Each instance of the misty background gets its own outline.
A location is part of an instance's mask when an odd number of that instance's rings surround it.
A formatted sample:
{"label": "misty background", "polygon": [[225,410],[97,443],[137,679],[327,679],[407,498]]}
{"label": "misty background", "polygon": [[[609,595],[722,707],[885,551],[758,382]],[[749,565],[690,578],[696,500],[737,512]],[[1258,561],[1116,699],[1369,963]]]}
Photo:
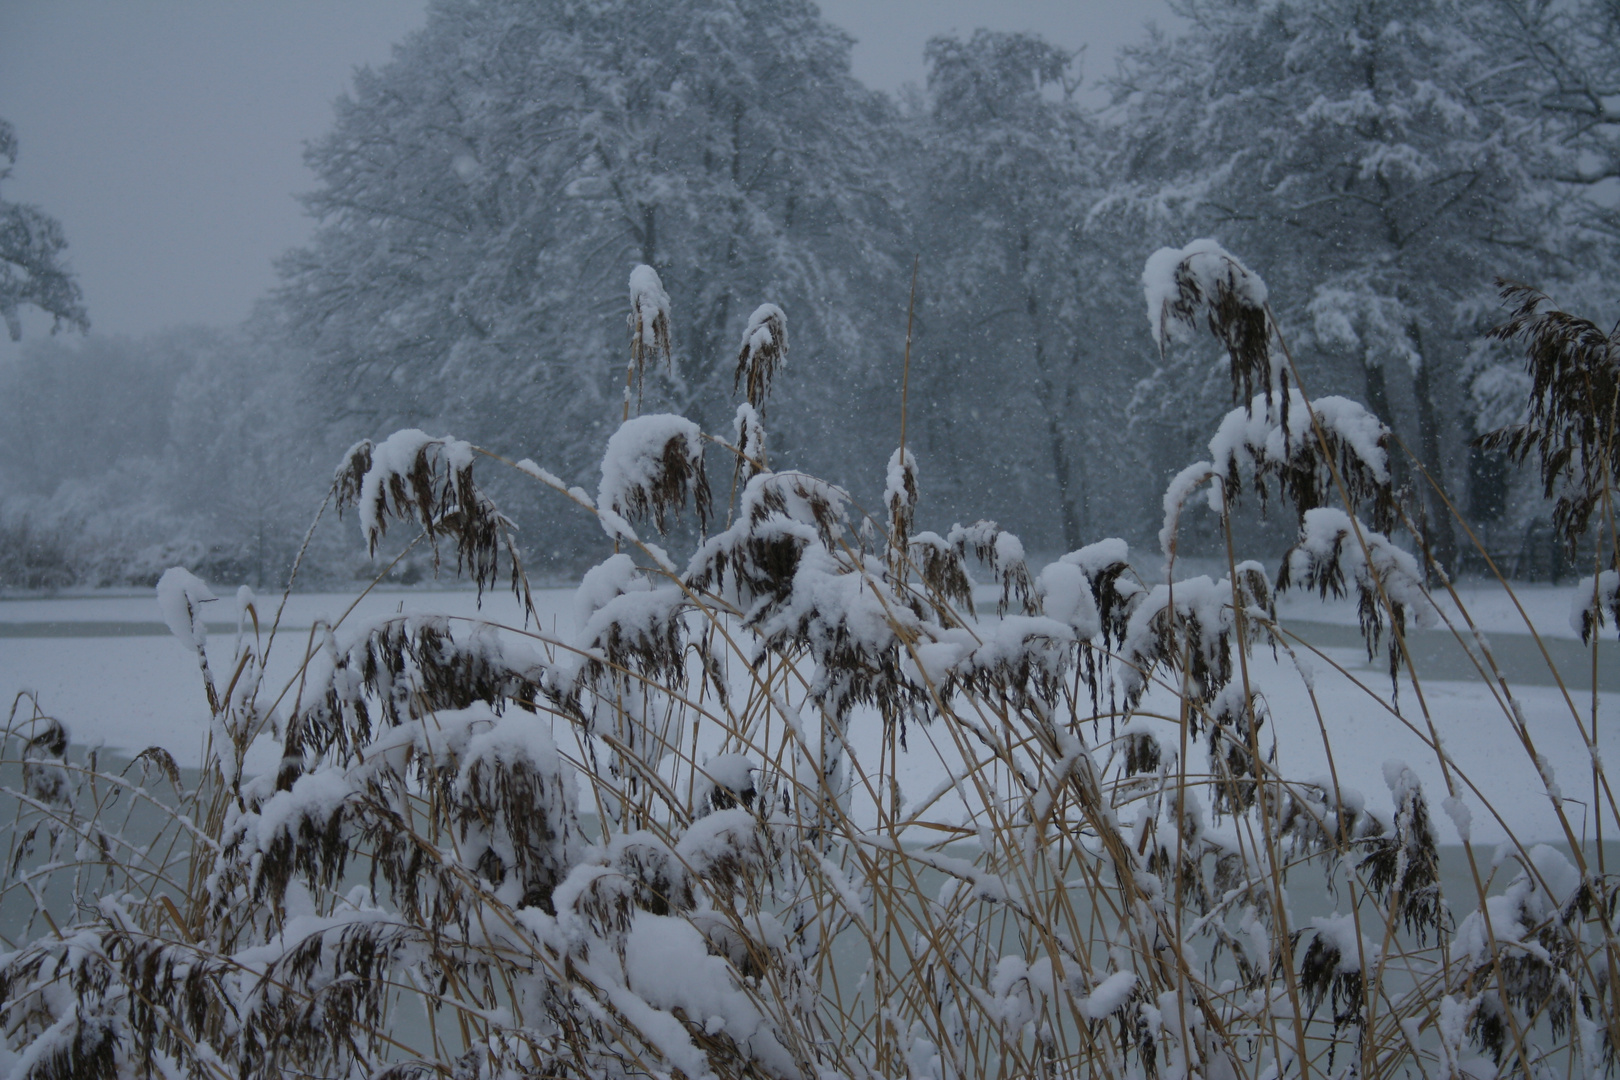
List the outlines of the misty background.
{"label": "misty background", "polygon": [[[736,342],[755,304],[778,302],[789,316],[790,366],[767,418],[773,464],[822,472],[872,507],[899,430],[901,364],[913,263],[918,268],[907,437],[922,467],[924,527],[992,516],[1044,551],[1114,536],[1153,538],[1165,479],[1197,456],[1230,402],[1218,345],[1152,341],[1141,299],[1140,267],[1156,248],[1214,235],[1265,277],[1308,390],[1360,399],[1391,423],[1444,492],[1429,491],[1431,542],[1449,555],[1448,497],[1510,570],[1558,573],[1542,491],[1472,439],[1514,419],[1525,388],[1510,355],[1489,342],[1497,275],[1533,282],[1583,314],[1613,317],[1620,66],[1613,6],[1493,3],[1151,4],[692,0],[584,5],[490,0],[125,4],[0,2],[0,115],[17,133],[0,203],[33,205],[60,224],[91,331],[83,336],[35,304],[20,307],[21,341],[0,341],[0,588],[145,584],[176,563],[221,581],[280,584],[345,447],[405,425],[453,433],[595,489],[595,465],[618,417],[626,275],[641,260],[657,266],[675,302],[676,364],[648,399],[729,437]],[[598,538],[522,485],[497,486],[541,572],[576,574]],[[306,580],[332,581],[375,572],[350,525],[317,533]],[[395,570],[406,581],[432,571],[426,554]]]}

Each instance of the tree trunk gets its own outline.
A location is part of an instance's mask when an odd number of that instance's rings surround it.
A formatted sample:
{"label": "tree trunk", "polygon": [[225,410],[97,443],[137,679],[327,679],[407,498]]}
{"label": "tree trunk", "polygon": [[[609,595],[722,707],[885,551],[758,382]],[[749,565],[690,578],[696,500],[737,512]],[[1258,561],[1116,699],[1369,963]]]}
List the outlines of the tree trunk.
{"label": "tree trunk", "polygon": [[[1050,371],[1039,319],[1039,299],[1033,287],[1026,285],[1026,311],[1034,344],[1034,359],[1041,386],[1040,398],[1046,421],[1048,443],[1064,541],[1067,550],[1072,551],[1081,546],[1081,528],[1073,488],[1071,467],[1062,425],[1064,396],[1058,393]],[[1020,239],[1021,253],[1024,257],[1025,281],[1029,280],[1028,265],[1029,237],[1026,232]]]}
{"label": "tree trunk", "polygon": [[1065,548],[1071,552],[1082,546],[1081,527],[1073,490],[1073,481],[1068,458],[1066,444],[1056,410],[1053,406],[1053,395],[1050,381],[1045,381],[1046,414],[1049,444],[1058,496]]}
{"label": "tree trunk", "polygon": [[1424,352],[1420,328],[1414,323],[1410,329],[1420,360],[1414,379],[1413,391],[1417,404],[1421,459],[1433,483],[1424,483],[1425,504],[1428,508],[1428,542],[1430,554],[1449,571],[1454,571],[1457,549],[1450,509],[1444,496],[1445,477],[1441,447],[1440,419],[1434,402],[1431,359]]}
{"label": "tree trunk", "polygon": [[[1395,417],[1389,400],[1384,369],[1381,364],[1373,364],[1363,355],[1363,365],[1367,405],[1376,417],[1392,428],[1395,426]],[[1390,458],[1391,483],[1397,488],[1403,486],[1409,477],[1404,457],[1396,453],[1391,453]]]}

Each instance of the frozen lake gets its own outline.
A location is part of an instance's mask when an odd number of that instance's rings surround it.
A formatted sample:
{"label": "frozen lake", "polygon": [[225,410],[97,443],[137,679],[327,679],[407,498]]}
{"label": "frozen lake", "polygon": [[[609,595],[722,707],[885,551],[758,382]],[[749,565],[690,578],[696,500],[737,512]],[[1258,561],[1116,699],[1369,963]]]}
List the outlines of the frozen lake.
{"label": "frozen lake", "polygon": [[[1280,769],[1301,779],[1337,773],[1341,783],[1363,790],[1375,812],[1388,810],[1381,766],[1396,757],[1415,768],[1436,804],[1445,794],[1438,762],[1421,738],[1431,722],[1457,765],[1523,839],[1562,840],[1542,785],[1510,723],[1499,690],[1478,677],[1468,653],[1443,629],[1412,633],[1417,683],[1403,676],[1399,700],[1393,699],[1383,657],[1369,664],[1356,630],[1353,606],[1291,599],[1280,610],[1286,626],[1320,651],[1308,659],[1316,702],[1291,661],[1258,651],[1250,675],[1268,698]],[[158,743],[184,763],[198,761],[208,713],[194,655],[167,633],[152,593],[99,593],[81,596],[0,600],[0,693],[8,706],[23,690],[35,693],[43,710],[65,722],[74,741],[131,754]],[[1599,745],[1612,756],[1620,753],[1613,713],[1620,702],[1620,656],[1611,628],[1596,656],[1598,693],[1592,693],[1593,654],[1568,627],[1569,588],[1526,587],[1519,600],[1543,639],[1539,645],[1499,588],[1466,589],[1465,601],[1507,676],[1534,743],[1563,788],[1573,820],[1582,822],[1591,792],[1590,759],[1577,722],[1590,726],[1595,705]],[[522,611],[509,592],[486,593],[481,607],[470,590],[373,590],[358,602],[346,594],[300,594],[288,599],[270,661],[271,687],[292,680],[313,626],[343,620],[343,626],[396,612],[438,613],[522,625]],[[944,771],[927,731],[913,734],[913,750],[898,763],[898,779],[906,791],[919,795],[937,787]],[[549,588],[534,593],[542,630],[566,639],[574,633],[573,592]],[[236,634],[235,597],[225,597],[209,621],[212,663],[224,666]],[[854,730],[852,752],[869,769],[880,759],[881,727],[874,721]],[[1474,804],[1475,840],[1500,841],[1506,831],[1465,787],[1464,799]],[[1148,694],[1141,721],[1174,732],[1173,722],[1150,717],[1156,708],[1171,710],[1167,695]],[[248,765],[266,767],[275,761],[276,748],[262,741]],[[269,595],[257,603],[265,632],[281,598]],[[1456,841],[1449,824],[1441,820],[1442,841]]]}

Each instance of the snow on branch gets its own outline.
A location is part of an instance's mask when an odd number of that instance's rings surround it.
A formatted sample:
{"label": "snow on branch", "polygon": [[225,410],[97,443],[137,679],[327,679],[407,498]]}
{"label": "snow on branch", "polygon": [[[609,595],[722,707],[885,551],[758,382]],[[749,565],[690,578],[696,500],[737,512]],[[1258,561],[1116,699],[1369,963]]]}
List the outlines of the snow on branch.
{"label": "snow on branch", "polygon": [[1416,348],[1411,329],[1417,315],[1402,301],[1381,291],[1364,275],[1353,275],[1348,278],[1318,286],[1307,309],[1319,342],[1326,346],[1351,352],[1371,367],[1381,367],[1390,359],[1402,361],[1415,373],[1424,361]]}

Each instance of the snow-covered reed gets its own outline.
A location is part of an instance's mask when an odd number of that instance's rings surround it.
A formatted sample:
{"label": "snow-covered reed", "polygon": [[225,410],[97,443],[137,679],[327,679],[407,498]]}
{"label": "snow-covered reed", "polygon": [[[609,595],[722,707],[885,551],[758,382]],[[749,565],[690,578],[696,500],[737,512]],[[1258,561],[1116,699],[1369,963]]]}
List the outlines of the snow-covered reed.
{"label": "snow-covered reed", "polygon": [[[1239,409],[1212,425],[1211,457],[1180,474],[1166,496],[1165,556],[1200,490],[1230,539],[1240,491],[1257,489],[1296,513],[1299,539],[1275,579],[1228,544],[1226,573],[1185,579],[1144,572],[1121,539],[1104,538],[1035,570],[1018,538],[988,520],[913,532],[927,473],[904,447],[889,461],[883,507],[869,517],[836,485],[766,464],[762,411],[787,340],[781,310],[760,306],[743,337],[735,446],[674,415],[634,416],[609,440],[597,498],[527,461],[513,466],[561,509],[597,516],[612,548],[579,585],[573,627],[547,628],[533,612],[512,527],[475,476],[505,460],[461,442],[411,431],[353,448],[333,487],[374,548],[391,523],[456,546],[457,565],[485,589],[506,575],[532,616],[518,624],[411,614],[323,624],[292,643],[244,589],[234,649],[210,662],[194,609],[212,596],[189,575],[160,585],[166,619],[201,658],[213,720],[203,774],[189,785],[156,747],[122,772],[75,752],[41,702],[19,698],[6,731],[6,793],[15,805],[3,898],[35,913],[0,961],[0,1061],[15,1077],[170,1076],[1184,1077],[1602,1075],[1615,1065],[1616,886],[1593,843],[1620,824],[1597,747],[1597,702],[1567,701],[1591,755],[1591,798],[1560,787],[1482,635],[1456,625],[1492,694],[1524,757],[1500,768],[1544,787],[1566,846],[1506,844],[1488,857],[1467,842],[1501,777],[1467,776],[1437,736],[1405,646],[1409,621],[1444,617],[1425,580],[1440,580],[1391,481],[1389,432],[1353,402],[1309,398],[1276,331],[1259,277],[1209,241],[1156,255],[1145,281],[1156,328],[1202,316],[1230,354]],[[1255,671],[1262,651],[1293,659],[1319,720],[1311,665],[1331,665],[1276,618],[1277,593],[1356,594],[1368,651],[1388,649],[1392,693],[1364,685],[1367,709],[1389,710],[1436,755],[1446,791],[1428,791],[1403,761],[1384,767],[1388,793],[1368,796],[1338,782],[1327,724],[1328,776],[1292,776]],[[1586,447],[1554,468],[1579,470],[1580,518],[1603,522],[1607,557],[1574,600],[1579,631],[1590,638],[1615,612],[1613,483],[1603,454]],[[646,267],[631,279],[632,371],[668,349],[668,295]],[[1445,891],[1432,802],[1458,831],[1470,889]],[[1326,882],[1337,910],[1301,918],[1288,893],[1306,875]],[[738,462],[728,506],[711,509],[705,454]],[[648,538],[685,516],[697,538],[683,563]],[[303,650],[295,678],[281,686],[265,676],[269,650]],[[281,747],[276,769],[246,776],[240,765],[258,739]],[[904,790],[901,763],[929,759],[932,790]],[[998,587],[995,615],[974,610],[974,571]],[[1531,365],[1563,354],[1542,333]],[[1574,404],[1529,413],[1563,422]],[[1532,431],[1514,448],[1549,446]]]}

